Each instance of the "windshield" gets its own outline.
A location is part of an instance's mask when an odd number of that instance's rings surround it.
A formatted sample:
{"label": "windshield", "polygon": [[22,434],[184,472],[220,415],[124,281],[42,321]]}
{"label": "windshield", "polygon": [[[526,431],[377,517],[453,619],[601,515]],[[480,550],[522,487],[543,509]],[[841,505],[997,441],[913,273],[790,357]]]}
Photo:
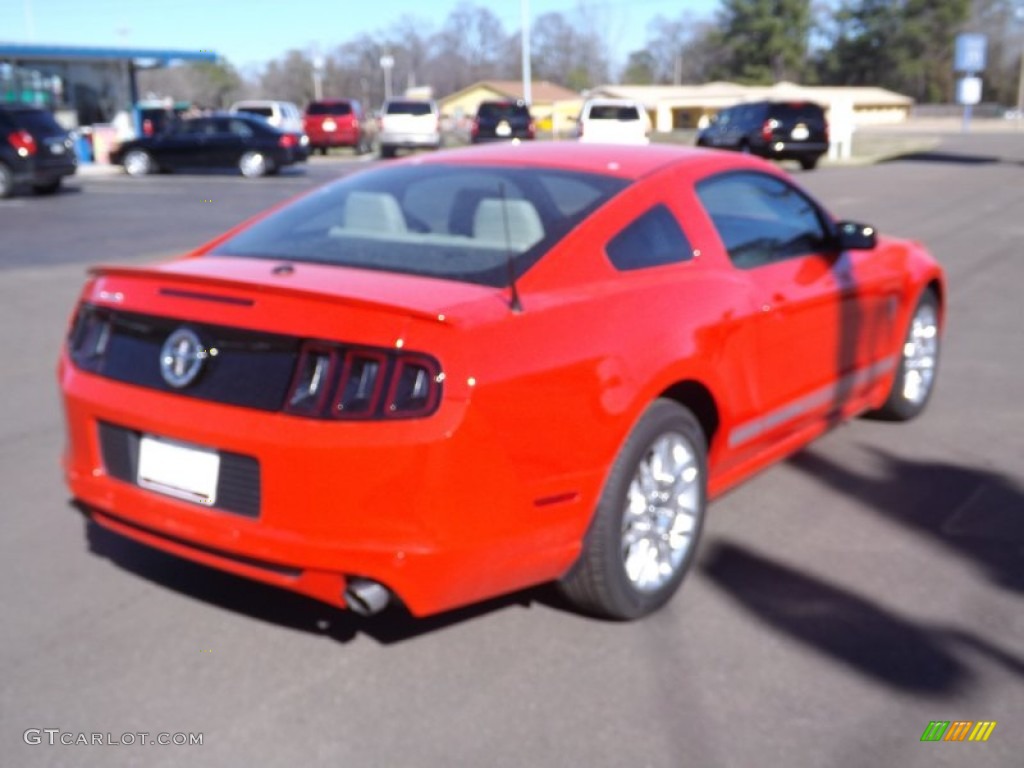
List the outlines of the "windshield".
{"label": "windshield", "polygon": [[347,177],[291,204],[218,246],[212,254],[319,263],[428,276],[498,287],[508,285],[508,262],[511,257],[516,275],[521,275],[584,218],[628,184],[625,179],[538,168],[474,167],[431,164],[386,168]]}

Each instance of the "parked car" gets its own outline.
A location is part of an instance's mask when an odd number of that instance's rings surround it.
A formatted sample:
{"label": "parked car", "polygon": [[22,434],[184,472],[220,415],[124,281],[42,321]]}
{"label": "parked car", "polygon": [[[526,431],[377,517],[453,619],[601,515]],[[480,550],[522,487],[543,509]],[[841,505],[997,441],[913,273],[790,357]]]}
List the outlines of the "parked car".
{"label": "parked car", "polygon": [[535,136],[535,124],[530,114],[527,104],[523,101],[483,101],[479,106],[471,127],[470,138],[472,143],[480,143],[492,141],[523,140],[533,140]]}
{"label": "parked car", "polygon": [[59,190],[64,178],[76,174],[77,158],[72,140],[67,131],[58,124],[50,112],[33,106],[14,104],[0,104],[0,198],[10,197],[19,184],[30,185],[37,193],[50,194]]}
{"label": "parked car", "polygon": [[66,477],[78,505],[98,524],[157,549],[366,614],[399,600],[415,615],[431,614],[554,579],[579,609],[627,620],[655,611],[673,595],[694,559],[709,501],[857,413],[907,420],[924,410],[935,385],[946,294],[943,271],[920,243],[880,236],[868,225],[836,219],[781,169],[756,157],[673,146],[622,147],[610,164],[606,147],[529,142],[451,150],[347,175],[175,260],[155,265],[94,267],[75,310],[58,372],[67,422]]}
{"label": "parked car", "polygon": [[697,138],[698,146],[726,149],[754,154],[765,158],[797,160],[804,170],[814,169],[822,156],[827,153],[829,145],[829,132],[824,110],[820,105],[811,102],[781,101],[760,101],[737,105],[720,111],[705,129],[699,131]]}
{"label": "parked car", "polygon": [[302,113],[296,105],[290,102],[269,100],[248,100],[236,102],[230,106],[229,113],[245,113],[263,118],[271,125],[286,133],[304,134],[304,126]]}
{"label": "parked car", "polygon": [[358,155],[370,151],[370,132],[366,131],[364,114],[360,102],[353,100],[340,99],[310,102],[303,118],[304,130],[308,137],[311,149],[318,150],[325,155],[331,147],[352,147]]}
{"label": "parked car", "polygon": [[585,143],[648,144],[649,140],[650,124],[646,111],[642,105],[635,101],[623,99],[597,98],[585,101],[577,120],[576,134],[579,141]]}
{"label": "parked car", "polygon": [[385,158],[394,157],[398,149],[438,149],[441,145],[440,117],[436,102],[430,100],[392,99],[384,103],[380,112],[378,138],[380,156]]}
{"label": "parked car", "polygon": [[241,113],[233,114],[217,114],[172,122],[163,133],[124,142],[111,155],[111,163],[122,165],[130,176],[142,176],[159,171],[207,168],[238,168],[245,177],[256,177],[275,173],[285,166],[306,161],[309,149],[301,144],[302,134],[282,132],[258,117]]}

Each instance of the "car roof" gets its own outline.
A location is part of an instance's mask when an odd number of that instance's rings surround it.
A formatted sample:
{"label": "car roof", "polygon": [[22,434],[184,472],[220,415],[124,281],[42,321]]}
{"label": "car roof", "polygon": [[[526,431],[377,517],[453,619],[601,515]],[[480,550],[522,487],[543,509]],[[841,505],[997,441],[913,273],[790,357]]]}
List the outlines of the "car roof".
{"label": "car roof", "polygon": [[663,144],[641,145],[581,144],[573,142],[525,142],[517,144],[490,144],[450,150],[432,155],[410,157],[398,162],[413,164],[495,165],[553,169],[598,174],[633,180],[638,179],[673,166],[684,166],[709,170],[752,169],[773,169],[772,165],[756,157],[686,146]]}

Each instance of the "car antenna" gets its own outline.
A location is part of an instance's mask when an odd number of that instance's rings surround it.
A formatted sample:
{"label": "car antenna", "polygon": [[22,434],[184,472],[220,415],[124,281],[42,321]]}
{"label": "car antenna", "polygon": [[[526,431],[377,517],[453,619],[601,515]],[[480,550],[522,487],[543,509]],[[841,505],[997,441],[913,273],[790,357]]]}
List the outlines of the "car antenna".
{"label": "car antenna", "polygon": [[499,192],[502,203],[502,214],[505,238],[507,261],[508,278],[511,295],[510,300],[510,310],[515,313],[521,313],[523,309],[517,287],[515,269],[514,256],[511,241],[510,227],[507,204],[507,196],[504,182],[499,182]]}

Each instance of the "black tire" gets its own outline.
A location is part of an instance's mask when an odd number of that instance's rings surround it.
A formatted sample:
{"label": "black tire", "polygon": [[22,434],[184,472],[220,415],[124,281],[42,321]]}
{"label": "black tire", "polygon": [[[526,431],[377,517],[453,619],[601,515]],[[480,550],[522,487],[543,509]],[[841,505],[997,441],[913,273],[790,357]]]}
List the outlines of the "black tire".
{"label": "black tire", "polygon": [[807,156],[799,158],[799,164],[804,171],[814,170],[819,162],[820,156]]}
{"label": "black tire", "polygon": [[147,175],[156,170],[156,164],[149,153],[140,149],[131,149],[126,153],[122,159],[122,164],[127,174],[134,177],[139,177]]}
{"label": "black tire", "polygon": [[321,156],[327,156],[329,151],[328,147],[324,146],[325,147],[320,147],[319,149]]}
{"label": "black tire", "polygon": [[[867,413],[868,417],[890,421],[907,421],[916,417],[924,410],[934,391],[941,349],[940,310],[938,298],[933,290],[929,289],[922,294],[911,316],[900,347],[896,373],[885,403],[878,410]],[[921,350],[923,345],[933,344],[933,350],[923,354],[931,359],[930,365],[921,369],[922,361],[908,354],[908,350]],[[934,334],[934,339],[923,338],[922,334]],[[931,330],[926,329],[931,323]]]}
{"label": "black tire", "polygon": [[33,185],[33,188],[36,193],[42,195],[50,195],[56,193],[60,188],[62,184],[62,178],[58,178],[50,182],[42,184],[37,184]]}
{"label": "black tire", "polygon": [[385,145],[381,144],[380,147],[380,157],[385,159],[394,157],[396,153],[395,147],[389,145]]}
{"label": "black tire", "polygon": [[7,198],[13,194],[15,188],[13,173],[8,166],[0,161],[0,199]]}
{"label": "black tire", "polygon": [[[633,620],[649,614],[664,605],[677,590],[695,557],[707,505],[707,442],[701,426],[691,411],[670,400],[659,399],[650,406],[633,429],[614,462],[584,541],[580,558],[559,584],[562,594],[577,608],[587,613],[617,620]],[[639,492],[642,481],[641,465],[654,460],[654,449],[665,440],[678,441],[688,452],[687,468],[693,468],[698,473],[689,488],[693,498],[693,514],[688,516],[691,526],[678,563],[672,565],[665,582],[643,589],[627,571],[627,554],[633,553],[632,546],[627,550],[627,538],[640,522],[634,513],[628,513],[630,492]],[[643,537],[647,552],[651,550],[650,538],[657,535],[667,547],[668,531],[648,527],[649,537]],[[658,486],[666,499],[684,495],[676,492],[677,485],[672,485],[672,493]],[[642,514],[657,514],[649,502]],[[679,483],[689,470],[680,467]],[[633,514],[635,522],[628,522],[627,514]]]}

